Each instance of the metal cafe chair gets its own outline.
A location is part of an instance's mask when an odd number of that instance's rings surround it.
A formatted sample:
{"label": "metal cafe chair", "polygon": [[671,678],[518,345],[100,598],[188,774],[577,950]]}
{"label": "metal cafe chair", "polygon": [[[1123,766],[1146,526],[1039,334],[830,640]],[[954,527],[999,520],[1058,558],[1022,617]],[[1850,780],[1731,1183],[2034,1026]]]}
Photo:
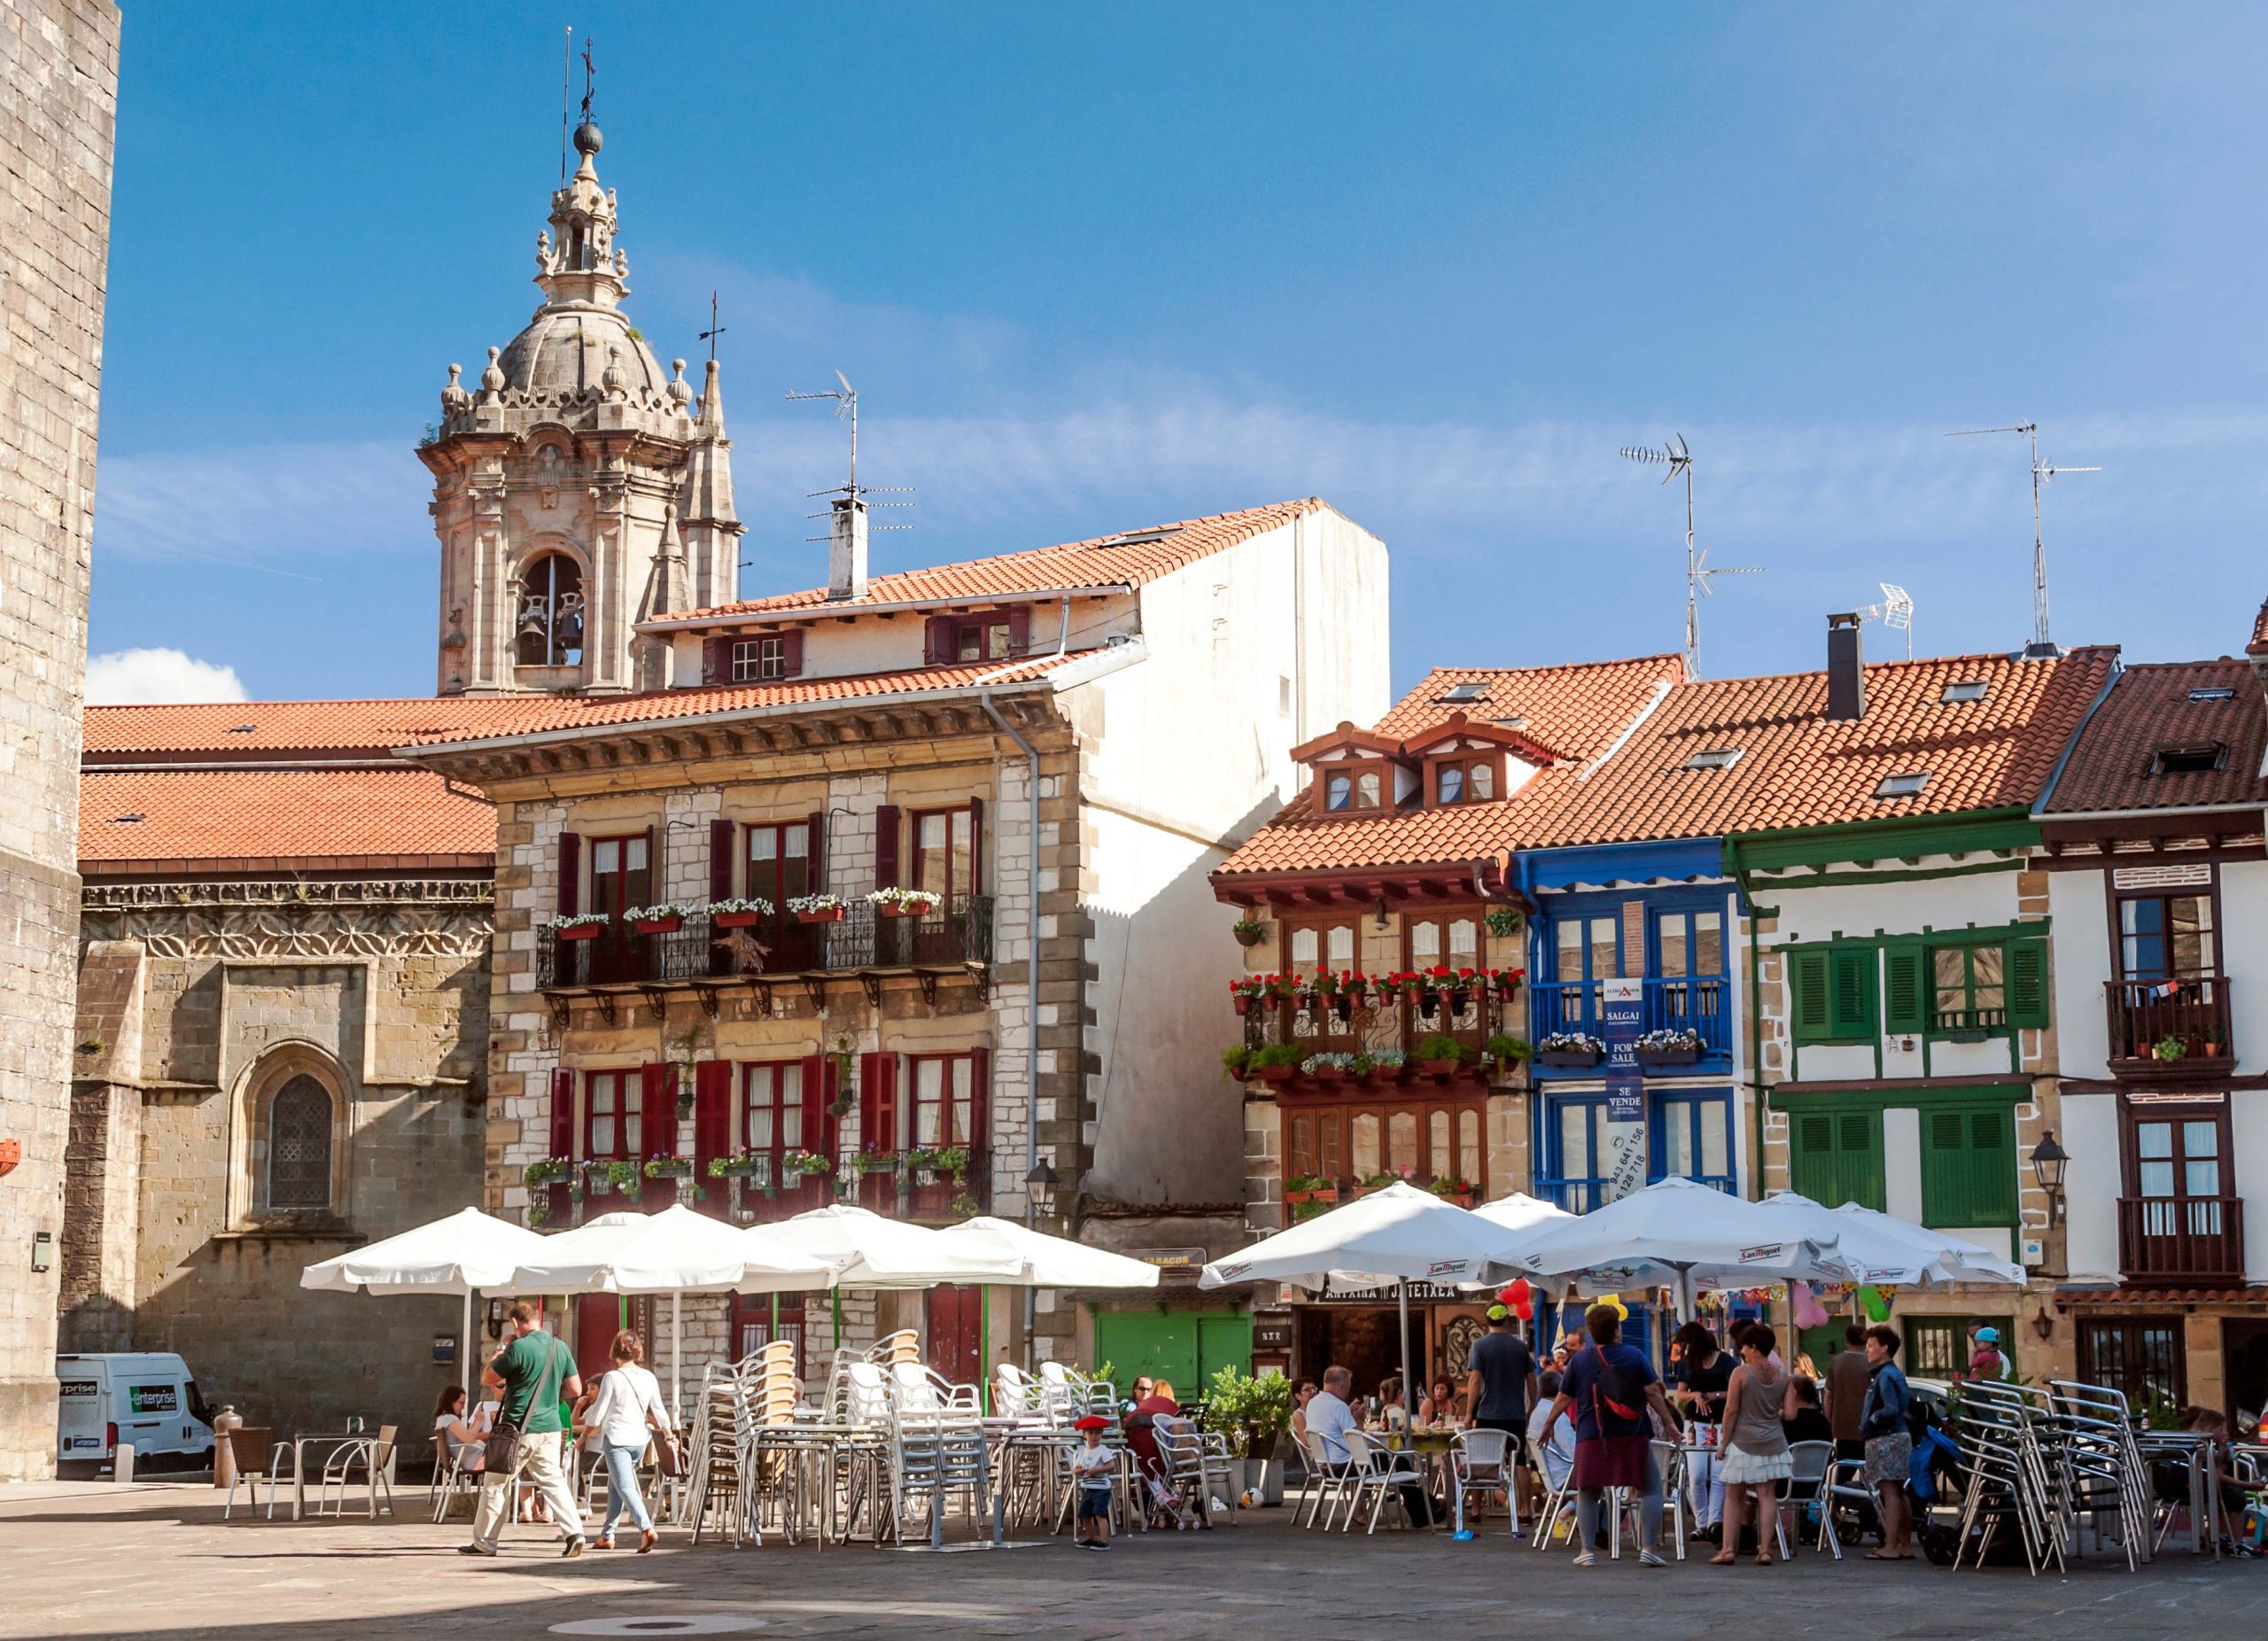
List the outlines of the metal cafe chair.
{"label": "metal cafe chair", "polygon": [[1193,1512],[1199,1526],[1208,1528],[1212,1526],[1211,1501],[1217,1497],[1226,1502],[1232,1522],[1239,1489],[1231,1480],[1224,1437],[1200,1431],[1191,1419],[1161,1415],[1153,1420],[1153,1435],[1166,1472],[1165,1482],[1182,1504],[1185,1513]]}
{"label": "metal cafe chair", "polygon": [[[1793,1471],[1781,1489],[1781,1504],[1800,1509],[1807,1505],[1816,1507],[1820,1523],[1813,1548],[1827,1548],[1837,1561],[1842,1559],[1839,1541],[1833,1528],[1828,1480],[1835,1450],[1832,1442],[1814,1441],[1790,1443],[1789,1450]],[[1784,1560],[1789,1553],[1789,1539],[1783,1514],[1778,1532],[1779,1553]]]}
{"label": "metal cafe chair", "polygon": [[244,1427],[221,1434],[218,1439],[229,1444],[235,1469],[224,1505],[223,1520],[230,1514],[238,1485],[245,1486],[251,1509],[258,1511],[261,1487],[268,1489],[267,1519],[273,1520],[279,1489],[295,1480],[290,1468],[293,1449],[291,1443],[276,1441],[272,1428]]}
{"label": "metal cafe chair", "polygon": [[1535,1520],[1534,1547],[1540,1552],[1549,1547],[1564,1513],[1567,1517],[1571,1538],[1574,1534],[1573,1468],[1571,1464],[1557,1484],[1550,1482],[1550,1471],[1546,1461],[1546,1444],[1539,1439],[1528,1438],[1531,1462],[1537,1475],[1544,1480],[1546,1486],[1545,1502]]}
{"label": "metal cafe chair", "polygon": [[1520,1512],[1512,1458],[1512,1435],[1506,1431],[1474,1428],[1457,1432],[1450,1450],[1449,1479],[1456,1529],[1464,1530],[1467,1494],[1480,1493],[1484,1500],[1491,1494],[1502,1493],[1507,1500],[1511,1536],[1520,1536]]}
{"label": "metal cafe chair", "polygon": [[467,1466],[465,1460],[468,1455],[454,1450],[444,1436],[442,1445],[448,1454],[446,1468],[437,1467],[436,1480],[431,1490],[434,1500],[432,1519],[436,1525],[445,1520],[456,1497],[462,1495],[477,1503],[484,1475],[482,1469]]}
{"label": "metal cafe chair", "polygon": [[[324,1502],[329,1499],[332,1516],[343,1514],[346,1492],[359,1466],[369,1489],[369,1515],[374,1520],[379,1513],[379,1497],[383,1490],[386,1513],[392,1513],[391,1482],[398,1426],[384,1425],[375,1437],[355,1439],[334,1450],[326,1459],[322,1469],[315,1513],[322,1514]],[[338,1489],[335,1500],[330,1496],[332,1487]]]}
{"label": "metal cafe chair", "polygon": [[1405,1525],[1414,1526],[1403,1505],[1401,1490],[1403,1487],[1423,1487],[1425,1479],[1412,1455],[1391,1450],[1363,1431],[1349,1429],[1344,1437],[1350,1457],[1348,1482],[1352,1489],[1352,1505],[1343,1532],[1350,1532],[1366,1495],[1372,1500],[1365,1534],[1374,1536],[1379,1517],[1389,1502],[1403,1514]]}
{"label": "metal cafe chair", "polygon": [[1335,1520],[1339,1503],[1345,1497],[1348,1466],[1332,1462],[1321,1435],[1309,1431],[1302,1436],[1301,1445],[1307,1477],[1305,1499],[1301,1502],[1305,1517],[1297,1522],[1303,1528],[1313,1528],[1320,1519],[1324,1531],[1328,1532]]}

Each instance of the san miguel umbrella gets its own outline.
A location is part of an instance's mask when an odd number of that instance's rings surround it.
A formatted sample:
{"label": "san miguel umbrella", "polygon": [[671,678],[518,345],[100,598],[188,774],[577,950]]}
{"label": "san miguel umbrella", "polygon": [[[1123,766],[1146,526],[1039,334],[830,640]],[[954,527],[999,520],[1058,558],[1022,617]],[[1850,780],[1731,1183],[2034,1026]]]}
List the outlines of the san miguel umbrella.
{"label": "san miguel umbrella", "polygon": [[[2028,1279],[2023,1268],[1977,1245],[1851,1202],[1829,1211],[1829,1221],[1838,1225],[1844,1244],[1850,1245],[1868,1235],[1893,1244],[1903,1244],[1930,1257],[1928,1273],[1914,1279],[1924,1285],[1986,1282],[2024,1286]],[[1889,1279],[1868,1277],[1868,1282]]]}
{"label": "san miguel umbrella", "polygon": [[1581,1216],[1540,1226],[1526,1237],[1519,1256],[1523,1273],[1602,1293],[1643,1287],[1674,1287],[1681,1318],[1693,1316],[1697,1290],[1744,1287],[1780,1282],[1855,1279],[1833,1233],[1797,1215],[1731,1195],[1692,1180],[1673,1176]]}
{"label": "san miguel umbrella", "polygon": [[841,1342],[841,1288],[905,1288],[1016,1281],[1022,1268],[1021,1256],[1009,1248],[971,1246],[949,1240],[942,1231],[886,1217],[854,1205],[837,1204],[810,1210],[765,1227],[765,1233],[809,1255],[826,1259],[835,1266],[835,1342]]}
{"label": "san miguel umbrella", "polygon": [[1355,1287],[1398,1287],[1404,1404],[1414,1395],[1409,1356],[1408,1284],[1413,1280],[1457,1286],[1530,1274],[1516,1253],[1530,1238],[1404,1182],[1397,1182],[1271,1235],[1227,1258],[1208,1264],[1199,1276],[1201,1289],[1264,1279],[1288,1283],[1315,1291],[1325,1291],[1333,1281]]}
{"label": "san miguel umbrella", "polygon": [[[1014,1221],[981,1215],[937,1233],[945,1240],[990,1255],[1007,1251],[1022,1262],[1020,1275],[1001,1279],[1004,1286],[1075,1289],[1138,1289],[1156,1287],[1161,1278],[1158,1266],[1123,1255],[1036,1231]],[[989,1359],[989,1297],[983,1290],[990,1283],[980,1285],[980,1376],[989,1388],[991,1370]]]}
{"label": "san miguel umbrella", "polygon": [[802,1291],[828,1287],[835,1278],[835,1264],[775,1241],[762,1233],[740,1229],[676,1203],[655,1214],[611,1213],[548,1239],[514,1273],[515,1285],[526,1292],[672,1295],[672,1404],[677,1406],[680,1389],[682,1296],[687,1293]]}
{"label": "san miguel umbrella", "polygon": [[469,1395],[473,1383],[472,1295],[477,1291],[512,1290],[519,1264],[546,1247],[548,1238],[470,1207],[457,1213],[303,1268],[300,1286],[309,1290],[396,1295],[457,1295],[462,1297],[462,1369]]}

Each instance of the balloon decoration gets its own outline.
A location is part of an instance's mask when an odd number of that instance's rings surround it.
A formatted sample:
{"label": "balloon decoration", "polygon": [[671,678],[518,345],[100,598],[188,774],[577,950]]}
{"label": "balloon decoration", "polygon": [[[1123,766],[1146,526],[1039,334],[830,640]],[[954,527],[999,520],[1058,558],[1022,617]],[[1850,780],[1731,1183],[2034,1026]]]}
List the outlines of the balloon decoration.
{"label": "balloon decoration", "polygon": [[1794,1323],[1798,1329],[1816,1328],[1828,1325],[1831,1318],[1807,1284],[1798,1282],[1790,1285]]}
{"label": "balloon decoration", "polygon": [[1535,1295],[1527,1280],[1523,1278],[1515,1279],[1500,1291],[1498,1299],[1523,1322],[1533,1319]]}
{"label": "balloon decoration", "polygon": [[1860,1288],[1860,1300],[1862,1310],[1871,1322],[1878,1325],[1887,1322],[1891,1312],[1891,1301],[1884,1290],[1868,1285]]}

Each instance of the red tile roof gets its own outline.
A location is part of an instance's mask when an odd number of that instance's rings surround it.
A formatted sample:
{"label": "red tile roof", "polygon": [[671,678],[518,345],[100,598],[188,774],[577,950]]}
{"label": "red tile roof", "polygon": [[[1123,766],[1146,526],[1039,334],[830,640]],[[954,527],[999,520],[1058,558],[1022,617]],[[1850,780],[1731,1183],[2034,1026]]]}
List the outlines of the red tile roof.
{"label": "red tile roof", "polygon": [[[1377,731],[1394,740],[1417,737],[1459,712],[1481,724],[1508,719],[1571,761],[1538,771],[1506,800],[1363,817],[1328,817],[1314,812],[1312,786],[1293,797],[1280,813],[1231,856],[1213,875],[1216,882],[1310,872],[1361,870],[1380,867],[1462,864],[1520,843],[1538,818],[1556,813],[1574,789],[1581,764],[1600,755],[1682,672],[1676,656],[1656,656],[1619,662],[1526,669],[1443,669],[1433,672],[1381,719]],[[1487,685],[1482,699],[1446,703],[1440,698],[1459,682]]]}
{"label": "red tile roof", "polygon": [[512,698],[488,702],[496,713],[488,722],[474,719],[416,744],[430,745],[520,735],[541,735],[580,729],[676,721],[714,714],[751,713],[768,710],[968,688],[982,681],[1001,688],[1037,679],[1049,670],[1096,652],[1074,650],[1064,656],[1033,657],[1020,665],[996,661],[764,684],[718,684],[620,696]]}
{"label": "red tile roof", "polygon": [[484,866],[494,852],[495,813],[488,805],[447,791],[442,776],[419,769],[183,770],[152,768],[91,773],[82,775],[79,851],[82,873],[98,876],[130,871],[209,869],[224,861],[242,869],[279,869],[312,861]]}
{"label": "red tile roof", "polygon": [[[1532,841],[1533,847],[1703,836],[2032,805],[2043,789],[2062,751],[2112,672],[2116,649],[2083,647],[2054,660],[2026,661],[2002,655],[1951,657],[1867,665],[1865,714],[1855,722],[1827,719],[1824,672],[1682,684]],[[1918,773],[1930,776],[1919,796],[1885,800],[1875,795],[1885,776]],[[1682,767],[1697,751],[1733,749],[1741,754],[1728,768],[1696,770]],[[1987,686],[1983,700],[1951,704],[1941,699],[1948,685],[1977,681]]]}
{"label": "red tile roof", "polygon": [[445,737],[473,723],[491,723],[546,704],[540,697],[441,698],[333,700],[157,705],[89,705],[85,712],[84,748],[89,762],[113,762],[106,754],[208,752],[236,757],[389,749]]}
{"label": "red tile roof", "polygon": [[[2043,813],[2048,815],[2225,805],[2250,807],[2263,799],[2263,750],[2268,750],[2268,708],[2250,665],[2242,660],[2224,660],[2128,666],[2085,726]],[[2196,773],[2154,773],[2155,756],[2160,749],[2213,743],[2225,749],[2219,769]],[[2193,694],[2225,691],[2225,698],[2192,699]]]}
{"label": "red tile roof", "polygon": [[741,602],[664,618],[672,624],[706,616],[732,617],[943,600],[990,599],[1067,589],[1139,586],[1306,515],[1325,510],[1328,504],[1313,497],[1125,532],[1110,536],[873,578],[859,601],[830,601],[824,587]]}

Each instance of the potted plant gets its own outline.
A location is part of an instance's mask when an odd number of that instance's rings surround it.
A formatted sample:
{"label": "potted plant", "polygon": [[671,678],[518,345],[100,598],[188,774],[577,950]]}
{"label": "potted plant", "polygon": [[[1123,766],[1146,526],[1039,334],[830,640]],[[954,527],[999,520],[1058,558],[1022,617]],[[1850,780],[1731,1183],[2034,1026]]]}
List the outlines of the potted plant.
{"label": "potted plant", "polygon": [[682,927],[685,918],[692,914],[688,906],[675,902],[662,902],[650,906],[629,908],[624,913],[625,920],[642,935],[658,935],[674,932]]}
{"label": "potted plant", "polygon": [[1388,1048],[1377,1051],[1371,1056],[1374,1066],[1373,1076],[1376,1080],[1394,1083],[1406,1082],[1410,1074],[1407,1056],[1402,1050]]}
{"label": "potted plant", "polygon": [[1487,1038],[1482,1046],[1482,1060],[1485,1068],[1492,1068],[1499,1073],[1509,1075],[1517,1064],[1530,1058],[1532,1054],[1530,1046],[1524,1039],[1499,1031]]}
{"label": "potted plant", "polygon": [[1353,1062],[1353,1055],[1345,1053],[1324,1052],[1309,1056],[1301,1065],[1301,1072],[1325,1086],[1334,1086],[1345,1078]]}
{"label": "potted plant", "polygon": [[905,1151],[903,1160],[904,1167],[912,1172],[916,1184],[928,1186],[937,1183],[938,1169],[936,1151],[928,1147],[914,1147]]}
{"label": "potted plant", "polygon": [[523,1183],[532,1191],[568,1178],[574,1173],[575,1164],[572,1157],[551,1156],[530,1163],[523,1170]]}
{"label": "potted plant", "polygon": [[1235,1013],[1240,1016],[1248,1015],[1256,1002],[1267,995],[1272,976],[1247,976],[1230,983],[1230,991]]}
{"label": "potted plant", "polygon": [[1510,906],[1491,906],[1484,914],[1484,924],[1488,934],[1500,938],[1508,937],[1518,932],[1520,926],[1520,914],[1517,909]]}
{"label": "potted plant", "polygon": [[1635,1042],[1636,1057],[1643,1066],[1656,1067],[1694,1064],[1699,1058],[1702,1044],[1698,1032],[1689,1029],[1658,1029],[1643,1033]]}
{"label": "potted plant", "polygon": [[1511,997],[1525,977],[1525,968],[1513,967],[1492,972],[1492,978],[1500,996]]}
{"label": "potted plant", "polygon": [[1470,1182],[1455,1177],[1436,1177],[1426,1187],[1434,1194],[1460,1207],[1472,1209],[1478,1194],[1477,1188]]}
{"label": "potted plant", "polygon": [[1257,1070],[1263,1082],[1278,1085],[1288,1082],[1296,1073],[1303,1056],[1298,1047],[1286,1044],[1270,1044],[1261,1048],[1251,1056],[1247,1065]]}
{"label": "potted plant", "polygon": [[573,914],[555,919],[549,925],[557,939],[564,941],[589,940],[597,937],[611,921],[610,914],[593,913]]}
{"label": "potted plant", "polygon": [[770,1159],[762,1154],[742,1151],[728,1155],[711,1157],[706,1168],[711,1178],[757,1178],[765,1171],[764,1165]]}
{"label": "potted plant", "polygon": [[1378,1061],[1369,1053],[1356,1053],[1351,1056],[1347,1070],[1348,1078],[1358,1085],[1369,1086],[1378,1069]]}
{"label": "potted plant", "polygon": [[1250,1062],[1254,1052],[1249,1046],[1239,1044],[1223,1050],[1221,1058],[1224,1070],[1233,1078],[1240,1082],[1246,1080]]}
{"label": "potted plant", "polygon": [[1293,1385],[1279,1372],[1247,1376],[1233,1366],[1225,1366],[1207,1382],[1203,1402],[1203,1427],[1222,1435],[1231,1453],[1243,1466],[1241,1492],[1265,1505],[1280,1505],[1283,1498],[1283,1466],[1275,1456],[1278,1445],[1289,1428],[1295,1403]]}
{"label": "potted plant", "polygon": [[855,1160],[856,1170],[862,1175],[896,1173],[899,1167],[899,1157],[894,1151],[878,1148],[870,1145],[861,1148]]}
{"label": "potted plant", "polygon": [[1598,1064],[1604,1053],[1604,1045],[1601,1039],[1588,1033],[1578,1030],[1550,1033],[1544,1037],[1536,1046],[1534,1057],[1539,1064],[1565,1068],[1592,1067]]}
{"label": "potted plant", "polygon": [[1475,968],[1461,967],[1447,977],[1445,987],[1452,1014],[1462,1013],[1471,1003],[1475,984],[1480,978]]}
{"label": "potted plant", "polygon": [[1436,1034],[1421,1038],[1414,1052],[1420,1074],[1444,1078],[1456,1072],[1468,1054],[1465,1046],[1450,1037]]}
{"label": "potted plant", "polygon": [[980,1204],[973,1194],[965,1189],[956,1193],[951,1202],[951,1211],[956,1216],[965,1218],[976,1215],[980,1209]]}
{"label": "potted plant", "polygon": [[1257,920],[1241,917],[1232,924],[1231,931],[1239,945],[1248,949],[1257,946],[1265,937],[1265,925]]}
{"label": "potted plant", "polygon": [[789,913],[801,922],[815,924],[843,922],[847,911],[846,903],[839,897],[828,892],[789,898],[788,904]]}
{"label": "potted plant", "polygon": [[727,929],[750,927],[773,915],[774,908],[771,902],[760,897],[728,898],[710,903],[705,909],[712,928]]}
{"label": "potted plant", "polygon": [[1337,1203],[1340,1193],[1335,1184],[1318,1176],[1309,1174],[1294,1174],[1285,1178],[1283,1183],[1285,1202],[1293,1204],[1317,1202],[1328,1205]]}
{"label": "potted plant", "polygon": [[2152,1057],[2163,1063],[2176,1063],[2186,1058],[2189,1051],[2188,1044],[2184,1038],[2170,1035],[2159,1040],[2152,1049]]}
{"label": "potted plant", "polygon": [[1381,1170],[1363,1177],[1358,1180],[1354,1194],[1356,1198],[1365,1196],[1399,1181],[1406,1181],[1409,1178],[1408,1170]]}
{"label": "potted plant", "polygon": [[593,1196],[602,1196],[610,1194],[614,1188],[611,1163],[602,1158],[584,1162],[581,1165],[586,1194]]}
{"label": "potted plant", "polygon": [[643,1172],[646,1178],[656,1179],[679,1179],[690,1178],[694,1170],[693,1160],[672,1154],[656,1154],[645,1160]]}
{"label": "potted plant", "polygon": [[934,1165],[940,1175],[949,1179],[959,1180],[967,1173],[971,1162],[970,1153],[967,1147],[959,1146],[937,1147],[934,1152]]}
{"label": "potted plant", "polygon": [[834,1160],[826,1154],[809,1150],[795,1150],[786,1154],[782,1160],[782,1172],[801,1178],[828,1175],[834,1171]]}
{"label": "potted plant", "polygon": [[904,887],[892,887],[872,891],[866,897],[882,916],[893,918],[924,917],[934,914],[940,903],[938,897],[930,891]]}

